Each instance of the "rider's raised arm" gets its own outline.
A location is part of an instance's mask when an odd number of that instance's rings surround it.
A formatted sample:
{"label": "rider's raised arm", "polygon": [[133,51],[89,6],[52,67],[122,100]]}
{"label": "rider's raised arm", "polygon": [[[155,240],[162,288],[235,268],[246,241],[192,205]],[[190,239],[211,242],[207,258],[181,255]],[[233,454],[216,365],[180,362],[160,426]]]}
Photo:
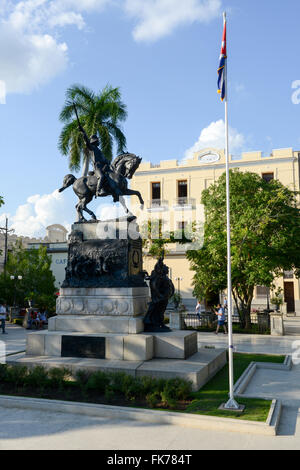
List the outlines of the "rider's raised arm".
{"label": "rider's raised arm", "polygon": [[91,145],[90,140],[87,135],[83,127],[80,124],[79,129],[82,134],[86,144],[89,150],[92,150],[92,146]]}

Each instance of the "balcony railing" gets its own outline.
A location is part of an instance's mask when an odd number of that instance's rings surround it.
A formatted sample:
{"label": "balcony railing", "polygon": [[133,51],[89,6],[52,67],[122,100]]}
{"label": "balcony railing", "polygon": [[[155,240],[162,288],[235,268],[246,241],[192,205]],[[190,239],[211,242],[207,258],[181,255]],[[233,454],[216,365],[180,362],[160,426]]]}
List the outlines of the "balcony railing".
{"label": "balcony railing", "polygon": [[169,205],[169,202],[164,200],[158,199],[153,199],[155,200],[148,201],[148,205],[147,206],[148,210],[167,210]]}
{"label": "balcony railing", "polygon": [[176,198],[173,203],[173,206],[176,207],[191,207],[191,208],[195,206],[196,202],[196,200],[192,198],[184,197],[179,197],[181,198]]}

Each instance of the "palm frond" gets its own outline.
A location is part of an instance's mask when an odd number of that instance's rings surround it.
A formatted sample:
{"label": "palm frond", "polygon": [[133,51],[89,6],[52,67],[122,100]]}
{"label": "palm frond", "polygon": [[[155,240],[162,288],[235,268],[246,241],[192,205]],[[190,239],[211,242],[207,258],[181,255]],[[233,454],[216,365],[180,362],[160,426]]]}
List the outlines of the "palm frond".
{"label": "palm frond", "polygon": [[127,141],[125,136],[120,128],[113,123],[111,122],[106,123],[106,124],[110,132],[113,136],[117,144],[117,150],[118,154],[124,153],[126,150],[127,145]]}
{"label": "palm frond", "polygon": [[101,147],[101,149],[105,157],[110,161],[112,160],[113,154],[112,149],[113,151],[113,143],[112,138],[106,126],[100,126],[98,129],[98,133],[100,137]]}

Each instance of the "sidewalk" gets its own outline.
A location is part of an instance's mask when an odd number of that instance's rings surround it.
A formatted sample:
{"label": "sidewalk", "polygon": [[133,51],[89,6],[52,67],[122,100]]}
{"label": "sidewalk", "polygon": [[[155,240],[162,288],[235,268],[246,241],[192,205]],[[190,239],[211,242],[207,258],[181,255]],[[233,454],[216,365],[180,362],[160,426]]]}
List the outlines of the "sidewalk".
{"label": "sidewalk", "polygon": [[[300,335],[279,337],[271,336],[254,335],[234,334],[233,339],[234,348],[235,352],[243,352],[260,354],[281,355],[292,354],[293,350],[292,346],[295,341],[300,341]],[[220,332],[217,336],[213,333],[198,333],[198,343],[199,347],[209,346],[213,346],[216,348],[228,348],[228,336]]]}
{"label": "sidewalk", "polygon": [[0,341],[5,342],[6,352],[7,355],[14,354],[20,352],[26,351],[26,341],[27,333],[31,331],[25,330],[22,326],[13,325],[7,322],[6,323],[6,329],[7,335],[0,334]]}

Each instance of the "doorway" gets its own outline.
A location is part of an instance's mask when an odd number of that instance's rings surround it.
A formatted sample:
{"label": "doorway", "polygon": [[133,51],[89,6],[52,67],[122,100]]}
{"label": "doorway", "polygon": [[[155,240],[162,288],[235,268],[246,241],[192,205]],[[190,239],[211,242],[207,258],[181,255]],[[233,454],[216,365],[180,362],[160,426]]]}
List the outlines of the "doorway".
{"label": "doorway", "polygon": [[287,311],[288,313],[292,313],[295,312],[295,305],[294,286],[294,282],[284,282],[284,299],[287,304]]}

